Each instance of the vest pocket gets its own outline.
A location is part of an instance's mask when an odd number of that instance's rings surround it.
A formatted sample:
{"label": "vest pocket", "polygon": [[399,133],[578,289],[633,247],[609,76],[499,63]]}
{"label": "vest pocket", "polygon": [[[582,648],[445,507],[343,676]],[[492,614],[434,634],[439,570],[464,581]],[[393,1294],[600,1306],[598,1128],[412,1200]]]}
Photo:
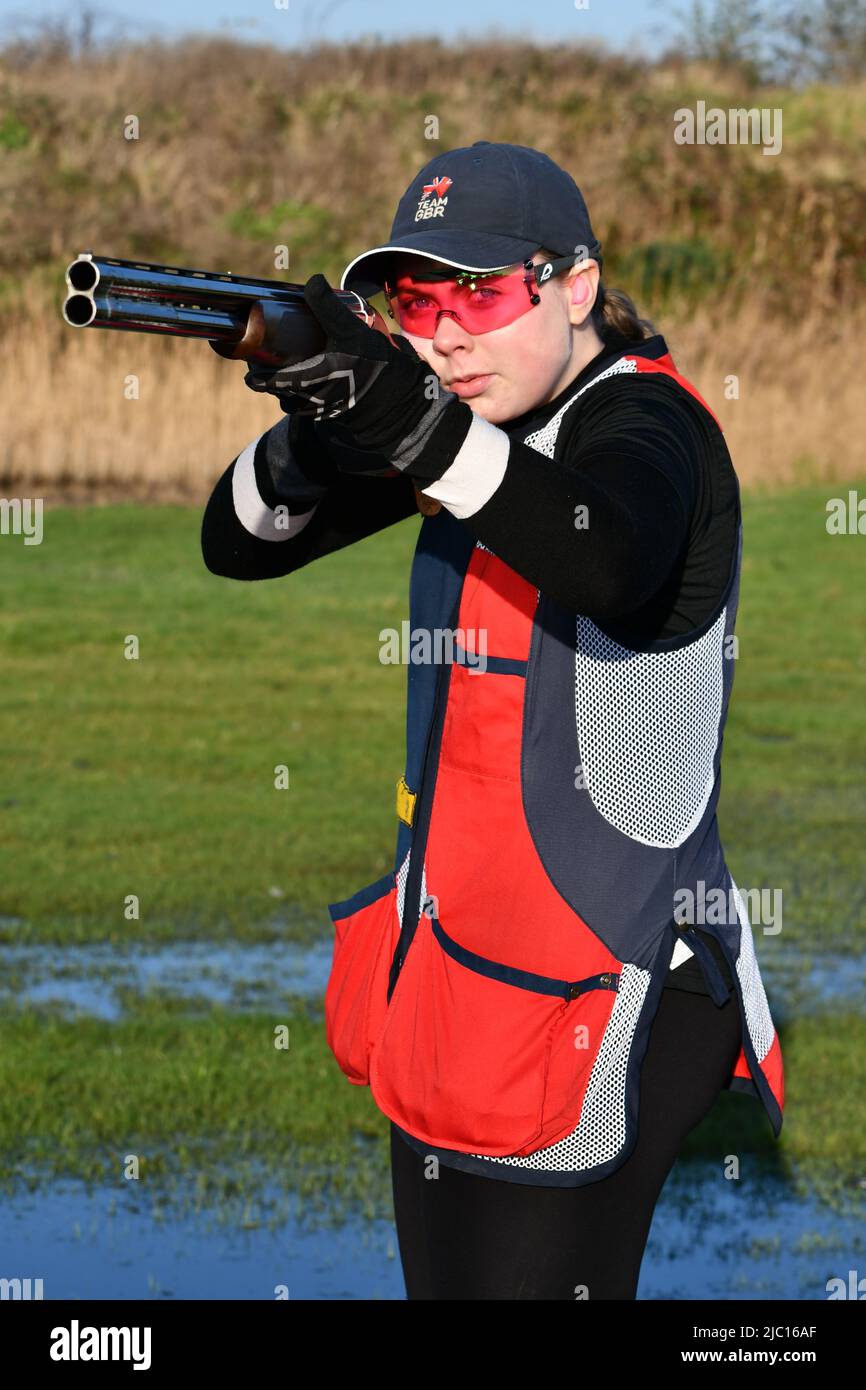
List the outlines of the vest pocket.
{"label": "vest pocket", "polygon": [[491,1156],[514,1155],[533,1151],[565,1136],[577,1123],[586,1086],[615,998],[619,975],[608,972],[577,981],[560,980],[521,970],[466,949],[446,932],[438,919],[422,914],[390,1001],[381,1034],[373,1045],[369,1078],[376,1104],[395,1122],[430,1144]]}
{"label": "vest pocket", "polygon": [[394,870],[342,902],[328,905],[335,929],[332,964],[324,999],[326,1040],[341,1069],[353,1084],[366,1085],[369,1081],[369,1054],[372,1043],[382,1025],[387,1007],[387,987],[391,963],[400,931],[396,876]]}

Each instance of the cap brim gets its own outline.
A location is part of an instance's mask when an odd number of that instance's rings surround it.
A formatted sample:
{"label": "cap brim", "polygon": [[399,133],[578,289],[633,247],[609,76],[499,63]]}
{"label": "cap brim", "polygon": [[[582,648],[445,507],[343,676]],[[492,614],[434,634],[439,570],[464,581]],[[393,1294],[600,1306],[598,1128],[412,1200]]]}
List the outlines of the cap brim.
{"label": "cap brim", "polygon": [[346,268],[341,276],[340,289],[353,290],[365,297],[382,291],[389,258],[392,253],[416,254],[461,270],[485,271],[504,268],[532,255],[538,248],[537,243],[491,233],[450,231],[439,228],[420,230],[394,242],[374,248],[356,257]]}

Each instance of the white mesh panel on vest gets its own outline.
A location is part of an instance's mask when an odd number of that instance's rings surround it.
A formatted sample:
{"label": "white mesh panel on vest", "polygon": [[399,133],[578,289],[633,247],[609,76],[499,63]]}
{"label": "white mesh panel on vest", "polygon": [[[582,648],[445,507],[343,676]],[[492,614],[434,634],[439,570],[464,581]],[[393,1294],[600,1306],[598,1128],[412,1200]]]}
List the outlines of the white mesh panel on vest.
{"label": "white mesh panel on vest", "polygon": [[636,373],[638,369],[635,360],[622,357],[573,394],[548,422],[538,430],[527,436],[524,442],[545,455],[553,457],[555,445],[563,415],[580,395],[598,382],[612,375],[624,373]]}
{"label": "white mesh panel on vest", "polygon": [[714,764],[723,699],[723,646],[726,612],[724,607],[711,629],[684,647],[662,652],[638,652],[614,642],[589,619],[579,615],[576,622],[575,699],[577,739],[584,784],[598,813],[625,835],[647,845],[670,848],[682,844],[699,821],[714,787]]}
{"label": "white mesh panel on vest", "polygon": [[489,1162],[546,1171],[575,1171],[597,1166],[613,1158],[626,1139],[625,1108],[627,1070],[634,1032],[650,980],[650,973],[631,964],[623,964],[618,991],[590,1077],[577,1127],[561,1140],[527,1155],[515,1156],[471,1155]]}
{"label": "white mesh panel on vest", "polygon": [[[397,907],[401,930],[403,925],[404,908],[406,887],[409,871],[411,852],[411,847],[397,872],[396,881],[398,891],[397,896]],[[420,916],[420,906],[427,896],[426,887],[426,864],[422,869],[422,876],[418,908],[418,913]]]}
{"label": "white mesh panel on vest", "polygon": [[767,1055],[773,1043],[775,1032],[754,948],[753,935],[747,911],[736,884],[731,879],[741,928],[740,949],[736,964],[742,990],[745,1017],[751,1041],[759,1063]]}

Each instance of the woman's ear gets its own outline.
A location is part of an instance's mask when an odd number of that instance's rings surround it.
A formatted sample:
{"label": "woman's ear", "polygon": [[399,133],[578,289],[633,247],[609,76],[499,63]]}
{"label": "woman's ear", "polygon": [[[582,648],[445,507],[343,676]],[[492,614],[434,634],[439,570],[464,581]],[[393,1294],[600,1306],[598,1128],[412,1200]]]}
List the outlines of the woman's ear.
{"label": "woman's ear", "polygon": [[597,262],[591,259],[581,263],[571,272],[570,291],[570,319],[573,324],[581,324],[588,315],[595,301],[599,275],[599,268]]}

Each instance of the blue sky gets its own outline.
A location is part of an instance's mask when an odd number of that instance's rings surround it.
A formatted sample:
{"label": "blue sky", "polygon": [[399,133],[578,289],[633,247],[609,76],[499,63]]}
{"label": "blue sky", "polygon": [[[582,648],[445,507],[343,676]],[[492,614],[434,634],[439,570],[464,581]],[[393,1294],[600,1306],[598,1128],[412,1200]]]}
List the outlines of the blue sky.
{"label": "blue sky", "polygon": [[[297,48],[319,38],[339,41],[373,34],[385,39],[435,33],[447,39],[497,33],[536,42],[575,41],[585,36],[602,39],[615,49],[639,45],[651,55],[676,25],[674,7],[657,0],[580,0],[581,9],[571,0],[549,0],[543,4],[501,0],[439,0],[431,4],[411,4],[404,0],[146,0],[100,0],[92,5],[99,18],[97,33],[104,31],[111,21],[132,39],[150,33],[169,39],[190,31],[202,31]],[[58,0],[43,0],[35,10],[18,0],[0,0],[5,32],[18,16],[25,20],[58,17],[73,25],[80,8]]]}

